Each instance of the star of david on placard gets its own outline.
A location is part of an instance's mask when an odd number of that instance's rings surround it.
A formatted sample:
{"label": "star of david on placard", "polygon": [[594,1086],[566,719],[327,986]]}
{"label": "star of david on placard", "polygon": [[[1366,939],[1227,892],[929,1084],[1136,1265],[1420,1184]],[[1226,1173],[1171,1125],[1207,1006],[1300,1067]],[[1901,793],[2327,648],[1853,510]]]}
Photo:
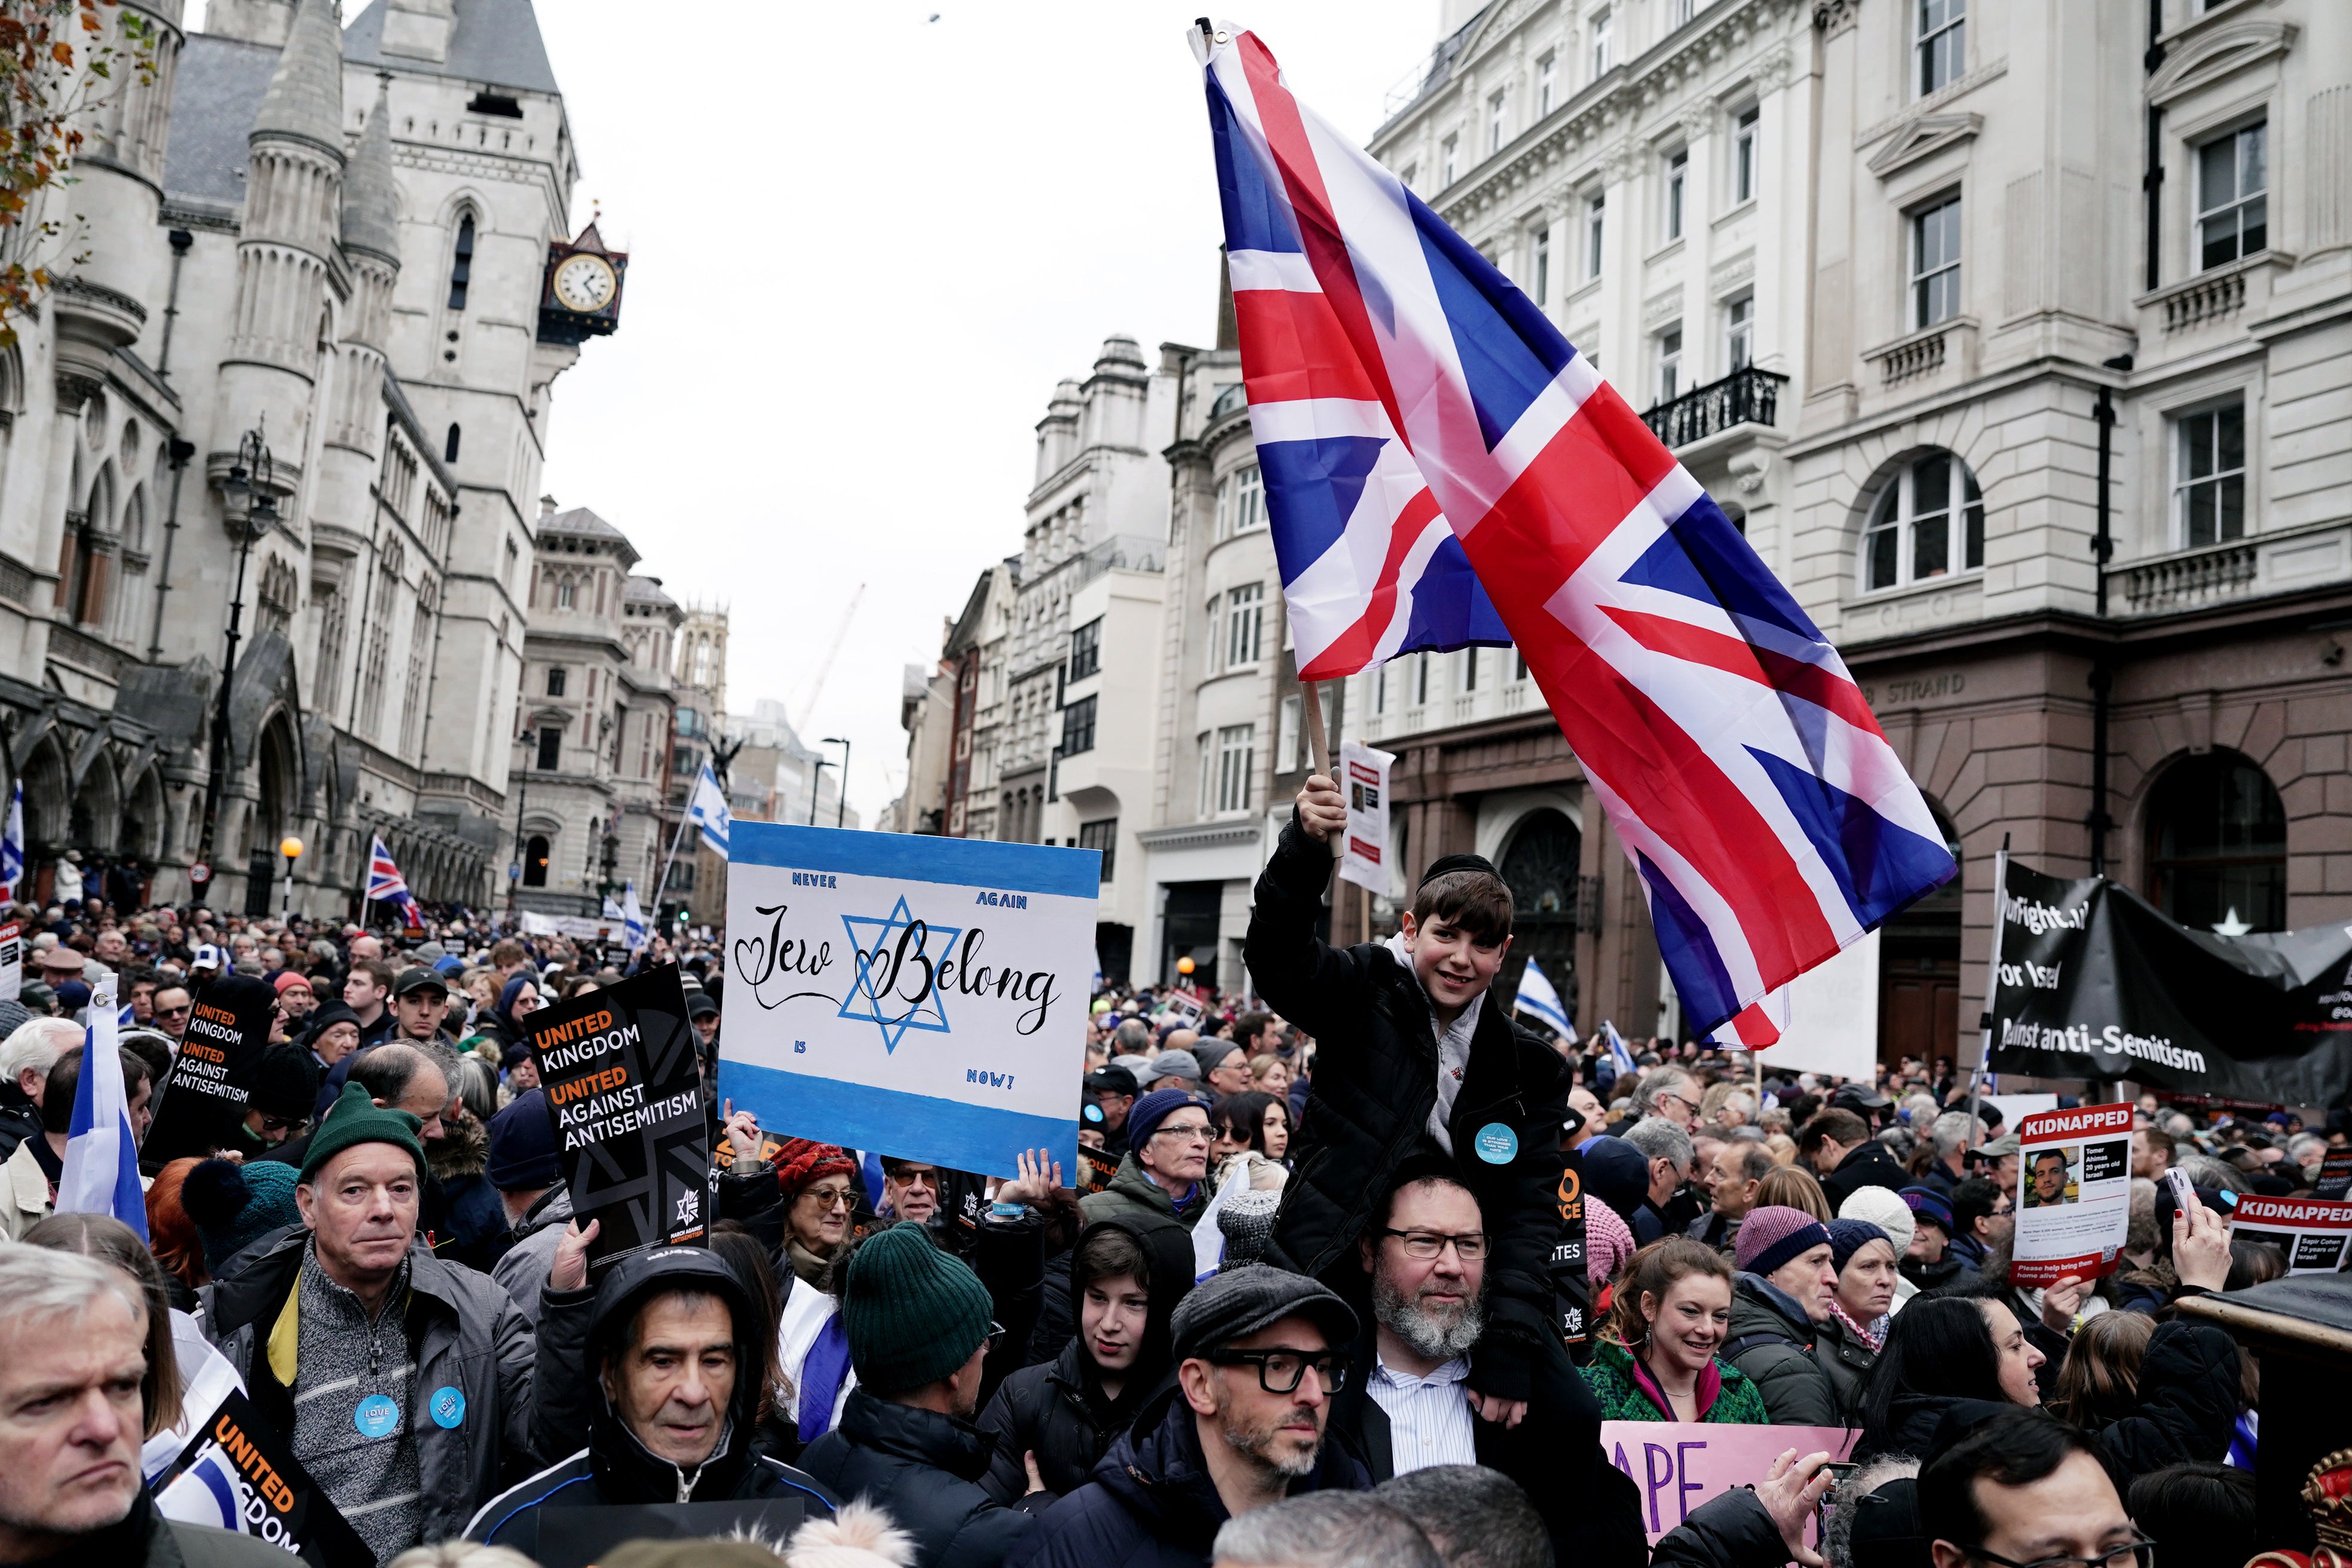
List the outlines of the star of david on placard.
{"label": "star of david on placard", "polygon": [[[915,961],[919,954],[935,967],[949,959],[962,928],[941,927],[914,919],[902,895],[887,918],[842,916],[858,965],[855,983],[837,1016],[877,1023],[887,1052],[893,1053],[908,1029],[948,1033],[950,1028],[937,985],[924,986],[924,968]],[[891,968],[900,933],[919,923],[925,931],[919,946],[911,946],[894,974]],[[929,941],[934,936],[945,939],[939,953],[929,952]],[[919,986],[923,993],[910,1003],[907,995]]]}

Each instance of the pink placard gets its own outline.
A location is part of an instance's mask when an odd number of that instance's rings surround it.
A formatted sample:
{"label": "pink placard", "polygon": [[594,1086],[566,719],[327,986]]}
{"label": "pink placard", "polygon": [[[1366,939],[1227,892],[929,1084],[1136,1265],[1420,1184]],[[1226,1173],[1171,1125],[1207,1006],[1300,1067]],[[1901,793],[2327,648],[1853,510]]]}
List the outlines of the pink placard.
{"label": "pink placard", "polygon": [[1642,1496],[1641,1510],[1644,1532],[1652,1545],[1679,1524],[1700,1504],[1731,1488],[1762,1483],[1780,1455],[1793,1448],[1800,1459],[1815,1452],[1827,1452],[1833,1460],[1844,1460],[1859,1433],[1841,1428],[1788,1426],[1604,1421],[1600,1431],[1604,1455],[1634,1482]]}

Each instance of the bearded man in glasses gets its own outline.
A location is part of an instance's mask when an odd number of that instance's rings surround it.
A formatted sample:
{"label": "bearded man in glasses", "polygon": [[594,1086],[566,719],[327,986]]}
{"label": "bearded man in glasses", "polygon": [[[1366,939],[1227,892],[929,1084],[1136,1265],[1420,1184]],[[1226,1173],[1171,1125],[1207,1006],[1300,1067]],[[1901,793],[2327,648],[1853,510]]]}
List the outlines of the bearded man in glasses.
{"label": "bearded man in glasses", "polygon": [[1193,1563],[1208,1568],[1217,1531],[1228,1519],[1317,1489],[1368,1489],[1370,1479],[1350,1454],[1324,1441],[1333,1399],[1350,1381],[1345,1347],[1358,1336],[1358,1321],[1344,1300],[1313,1279],[1261,1264],[1221,1272],[1190,1292],[1171,1321],[1176,1379],[1145,1405],[1093,1472],[1096,1479],[1060,1500],[1007,1559],[1007,1568],[1093,1568],[1148,1560],[1160,1568]]}
{"label": "bearded man in glasses", "polygon": [[[1331,1397],[1331,1440],[1364,1465],[1375,1484],[1434,1466],[1481,1465],[1517,1481],[1542,1517],[1558,1563],[1630,1561],[1641,1542],[1637,1496],[1619,1480],[1598,1445],[1600,1413],[1588,1386],[1564,1360],[1542,1363],[1526,1419],[1516,1425],[1484,1418],[1466,1384],[1472,1356],[1488,1330],[1487,1279],[1494,1250],[1476,1196],[1442,1160],[1425,1156],[1403,1163],[1370,1229],[1359,1242],[1359,1261],[1369,1278],[1374,1325],[1350,1347],[1346,1384]],[[1571,1458],[1594,1468],[1588,1485],[1568,1484]]]}

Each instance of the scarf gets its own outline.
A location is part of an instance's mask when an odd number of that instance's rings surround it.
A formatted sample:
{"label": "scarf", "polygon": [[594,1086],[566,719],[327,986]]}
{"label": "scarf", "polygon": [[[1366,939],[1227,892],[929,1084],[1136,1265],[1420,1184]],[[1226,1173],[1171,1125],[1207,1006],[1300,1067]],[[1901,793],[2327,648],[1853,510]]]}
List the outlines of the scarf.
{"label": "scarf", "polygon": [[1863,1343],[1874,1354],[1881,1349],[1884,1325],[1889,1321],[1884,1317],[1876,1321],[1882,1331],[1874,1333],[1847,1312],[1833,1298],[1831,1304],[1833,1315]]}
{"label": "scarf", "polygon": [[788,1241],[788,1258],[794,1273],[802,1280],[813,1288],[817,1288],[829,1261],[807,1249],[796,1239]]}

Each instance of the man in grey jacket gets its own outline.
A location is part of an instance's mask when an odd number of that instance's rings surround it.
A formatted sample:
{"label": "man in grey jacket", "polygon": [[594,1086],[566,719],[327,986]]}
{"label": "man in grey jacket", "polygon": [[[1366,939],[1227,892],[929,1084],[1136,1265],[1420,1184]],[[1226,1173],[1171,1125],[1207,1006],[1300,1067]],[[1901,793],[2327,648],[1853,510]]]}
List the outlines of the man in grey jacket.
{"label": "man in grey jacket", "polygon": [[242,1375],[258,1413],[289,1436],[294,1454],[382,1562],[412,1545],[459,1537],[475,1510],[499,1489],[502,1478],[541,1454],[532,1431],[534,1336],[509,1298],[487,1278],[415,1246],[425,1161],[414,1115],[373,1105],[365,1087],[349,1084],[307,1148],[296,1196],[305,1226],[201,1294],[205,1331]]}

